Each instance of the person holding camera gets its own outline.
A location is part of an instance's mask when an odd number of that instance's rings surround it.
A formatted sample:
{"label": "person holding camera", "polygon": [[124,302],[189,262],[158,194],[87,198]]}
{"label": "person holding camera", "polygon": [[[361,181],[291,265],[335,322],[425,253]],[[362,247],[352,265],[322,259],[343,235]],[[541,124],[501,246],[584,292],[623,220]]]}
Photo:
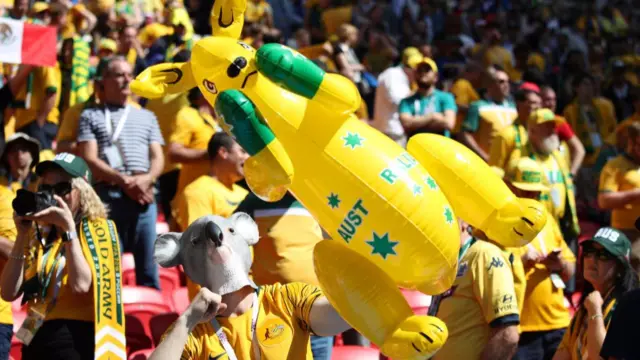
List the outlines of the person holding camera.
{"label": "person holding camera", "polygon": [[122,304],[120,298],[121,288],[120,277],[119,241],[113,221],[107,220],[107,211],[91,185],[91,173],[84,160],[70,153],[60,153],[53,160],[40,163],[36,168],[36,173],[40,178],[40,185],[36,193],[21,188],[12,203],[17,234],[16,240],[0,278],[0,295],[4,301],[13,301],[23,295],[23,303],[28,303],[28,316],[15,336],[23,342],[22,359],[93,359],[95,354],[103,347],[125,352],[125,344],[119,342],[119,336],[93,338],[103,330],[121,334],[124,340],[124,324]]}

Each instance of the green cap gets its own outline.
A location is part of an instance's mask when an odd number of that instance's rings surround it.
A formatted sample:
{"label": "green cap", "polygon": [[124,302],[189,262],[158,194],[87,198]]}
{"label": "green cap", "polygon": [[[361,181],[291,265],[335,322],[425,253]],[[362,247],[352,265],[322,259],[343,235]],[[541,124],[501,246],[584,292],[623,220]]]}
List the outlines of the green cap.
{"label": "green cap", "polygon": [[82,158],[70,153],[60,153],[55,156],[53,160],[44,161],[38,164],[35,170],[37,175],[40,176],[46,171],[55,168],[64,170],[67,173],[74,178],[82,178],[90,184],[92,181],[92,174],[86,162]]}
{"label": "green cap", "polygon": [[619,230],[609,227],[603,227],[598,230],[592,238],[581,243],[583,247],[586,243],[594,242],[599,244],[611,254],[620,260],[624,265],[630,265],[630,260],[631,244],[627,236]]}

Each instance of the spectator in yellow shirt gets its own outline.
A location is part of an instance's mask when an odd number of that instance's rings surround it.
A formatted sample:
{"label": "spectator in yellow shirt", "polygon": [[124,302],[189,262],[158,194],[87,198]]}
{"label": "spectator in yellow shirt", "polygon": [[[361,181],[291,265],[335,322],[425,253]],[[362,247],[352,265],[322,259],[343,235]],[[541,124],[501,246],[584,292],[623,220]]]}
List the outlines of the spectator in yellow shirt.
{"label": "spectator in yellow shirt", "polygon": [[244,178],[243,163],[249,157],[245,150],[225,132],[217,132],[209,141],[207,150],[210,161],[209,173],[199,177],[185,188],[183,192],[178,194],[175,199],[176,219],[182,230],[186,229],[194,220],[206,215],[216,215],[226,217],[230,216],[247,194],[245,189],[236,184]]}
{"label": "spectator in yellow shirt", "polygon": [[586,73],[582,73],[574,78],[573,84],[576,96],[574,101],[567,106],[564,111],[564,116],[579,137],[584,146],[586,151],[585,166],[593,166],[605,139],[615,131],[617,121],[613,105],[610,101],[604,98],[596,96],[595,85],[593,77]]}
{"label": "spectator in yellow shirt", "polygon": [[214,111],[212,106],[203,96],[198,87],[196,87],[189,91],[188,99],[191,105],[182,107],[177,113],[175,121],[175,129],[170,136],[169,141],[168,157],[171,161],[182,165],[177,186],[177,192],[181,192],[185,187],[201,176],[209,173],[210,169],[209,156],[207,152],[207,147],[212,136],[221,130],[214,118]]}
{"label": "spectator in yellow shirt", "polygon": [[[512,125],[504,128],[492,139],[488,164],[505,170],[514,150],[518,150],[525,146],[527,142],[527,131],[526,126],[531,116],[536,116],[536,112],[541,106],[541,99],[538,88],[535,84],[526,83],[515,93],[516,108],[518,116]],[[554,115],[549,111],[552,116]]]}
{"label": "spectator in yellow shirt", "polygon": [[0,157],[0,187],[11,190],[15,195],[19,189],[26,189],[31,191],[35,191],[37,186],[37,178],[32,169],[39,163],[40,145],[38,141],[22,133],[16,133],[8,138],[4,151]]}
{"label": "spectator in yellow shirt", "polygon": [[[11,253],[15,239],[17,235],[15,224],[12,219],[13,215],[12,201],[14,197],[14,193],[5,187],[0,187],[0,273],[1,273]],[[11,341],[13,334],[13,325],[12,307],[11,303],[5,301],[0,299],[0,358],[8,359],[11,346]]]}
{"label": "spectator in yellow shirt", "polygon": [[464,121],[462,125],[462,132],[461,141],[468,147],[475,152],[487,162],[489,159],[490,146],[493,138],[503,129],[511,125],[517,116],[516,108],[514,103],[510,98],[511,89],[507,72],[502,67],[492,66],[487,77],[489,82],[485,98],[471,103]]}
{"label": "spectator in yellow shirt", "polygon": [[514,61],[511,53],[506,48],[502,46],[502,38],[501,31],[497,22],[488,22],[483,29],[483,35],[481,43],[472,48],[471,52],[475,60],[482,62],[485,67],[496,65],[506,70],[508,74],[512,74]]}
{"label": "spectator in yellow shirt", "polygon": [[[521,332],[518,350],[513,360],[538,359],[551,359],[557,348],[570,321],[570,316],[565,303],[564,291],[565,283],[575,274],[575,256],[565,242],[555,219],[547,211],[547,221],[545,226],[532,242],[523,247],[510,249],[514,254],[522,259],[526,276],[526,287],[523,306],[520,312],[520,326]],[[516,196],[523,198],[538,199],[541,193],[548,191],[544,172],[540,165],[530,158],[521,158],[507,171],[508,184]]]}
{"label": "spectator in yellow shirt", "polygon": [[626,151],[622,154],[608,161],[602,171],[600,177],[598,200],[598,205],[603,209],[611,210],[611,226],[624,232],[632,244],[631,263],[636,270],[640,270],[640,233],[635,226],[635,221],[640,215],[640,174],[638,170],[640,166],[640,123],[635,122],[626,127],[628,140]]}

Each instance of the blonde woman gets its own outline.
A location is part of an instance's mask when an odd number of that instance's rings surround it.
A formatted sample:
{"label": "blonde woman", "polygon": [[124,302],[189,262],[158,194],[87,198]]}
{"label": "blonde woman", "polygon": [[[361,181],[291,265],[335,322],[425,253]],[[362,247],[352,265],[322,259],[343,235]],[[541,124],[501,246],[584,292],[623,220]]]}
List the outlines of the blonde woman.
{"label": "blonde woman", "polygon": [[[119,242],[114,224],[107,218],[107,211],[91,185],[91,173],[85,161],[69,153],[60,153],[53,160],[40,163],[36,168],[36,173],[40,178],[39,192],[34,198],[34,193],[23,190],[19,191],[13,203],[17,237],[0,280],[0,294],[5,301],[13,301],[23,294],[23,301],[29,304],[28,317],[16,335],[23,342],[22,359],[93,359],[95,351],[95,334],[105,326],[111,327],[124,336],[124,323],[120,315],[120,280]],[[50,200],[33,201],[36,196],[45,199],[47,193]],[[114,344],[125,352],[124,344]]]}

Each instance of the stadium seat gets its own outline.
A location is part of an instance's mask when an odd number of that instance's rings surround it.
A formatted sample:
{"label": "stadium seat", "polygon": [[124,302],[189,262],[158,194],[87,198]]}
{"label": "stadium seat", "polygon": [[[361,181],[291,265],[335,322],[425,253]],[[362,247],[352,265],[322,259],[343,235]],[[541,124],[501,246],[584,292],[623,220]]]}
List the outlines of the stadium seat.
{"label": "stadium seat", "polygon": [[161,291],[166,300],[170,302],[172,301],[172,296],[176,289],[181,288],[181,282],[180,275],[179,271],[177,267],[169,268],[165,268],[159,267],[159,276]]}
{"label": "stadium seat", "polygon": [[180,287],[174,291],[172,296],[173,302],[173,306],[176,312],[179,314],[183,313],[189,305],[190,303],[188,292],[188,287]]}
{"label": "stadium seat", "polygon": [[153,351],[153,349],[143,349],[134,352],[129,355],[128,360],[147,360],[151,355]]}
{"label": "stadium seat", "polygon": [[122,267],[122,281],[123,285],[136,285],[135,267],[135,263],[134,258],[132,253],[123,253],[121,261]]}
{"label": "stadium seat", "polygon": [[11,340],[11,344],[10,355],[13,359],[17,360],[21,360],[22,350],[22,344],[14,335]]}
{"label": "stadium seat", "polygon": [[153,341],[155,346],[158,346],[162,337],[168,328],[175,322],[179,315],[176,313],[168,313],[166,314],[162,314],[156,315],[151,318],[149,325]]}
{"label": "stadium seat", "polygon": [[332,348],[332,360],[379,360],[380,354],[378,350],[371,348],[367,347],[355,346],[338,346]]}
{"label": "stadium seat", "polygon": [[[136,318],[140,324],[136,329],[129,329],[133,321],[127,321],[127,334],[139,334],[141,327],[143,332],[148,338],[148,346],[139,348],[146,343],[142,340],[135,343],[135,350],[142,349],[151,346],[151,332],[149,327],[150,319],[156,315],[172,312],[172,307],[163,297],[161,292],[155,289],[147,287],[140,287],[124,286],[122,293],[122,299],[124,307],[124,311],[128,318]],[[127,340],[129,346],[129,337]]]}
{"label": "stadium seat", "polygon": [[153,347],[153,343],[150,330],[149,329],[148,324],[143,324],[137,317],[130,315],[125,315],[125,325],[126,323],[125,331],[127,354],[130,354],[137,351]]}

